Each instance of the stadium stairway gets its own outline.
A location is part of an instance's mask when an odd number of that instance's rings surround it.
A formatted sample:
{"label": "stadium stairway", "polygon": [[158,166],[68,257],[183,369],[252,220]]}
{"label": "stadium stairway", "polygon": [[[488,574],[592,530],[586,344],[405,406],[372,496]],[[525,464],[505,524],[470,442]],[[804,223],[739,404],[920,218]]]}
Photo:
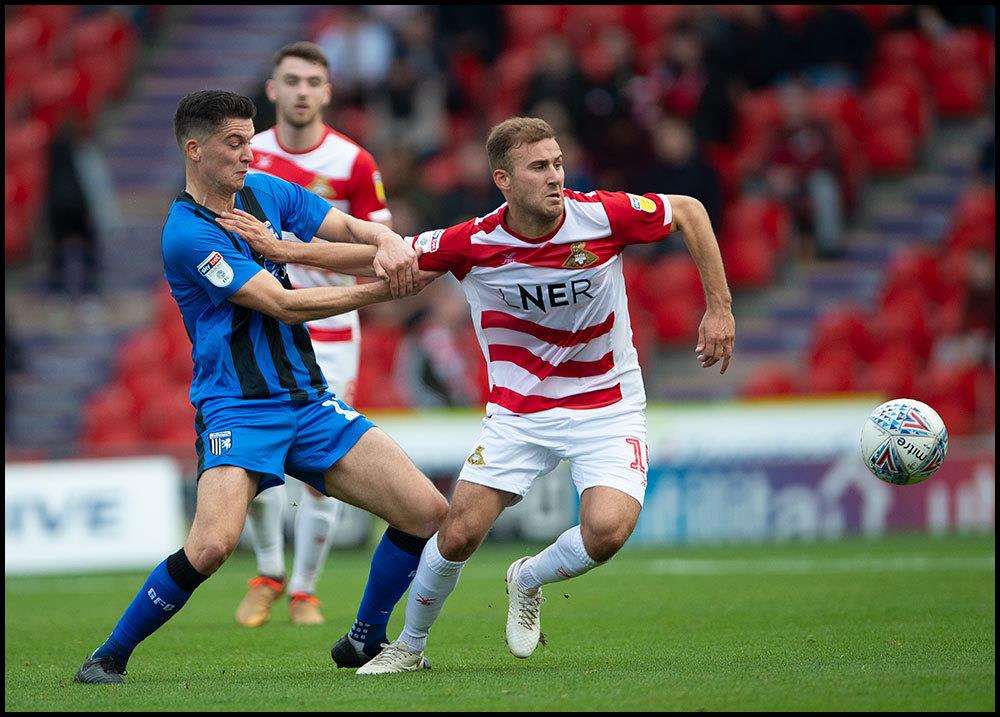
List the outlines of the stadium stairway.
{"label": "stadium stairway", "polygon": [[164,32],[153,46],[145,48],[127,98],[103,117],[98,140],[112,175],[122,222],[102,240],[102,295],[91,302],[48,295],[44,288],[46,264],[42,256],[24,268],[5,272],[8,327],[22,354],[23,370],[7,378],[7,418],[5,430],[8,457],[59,457],[74,454],[82,405],[96,386],[103,385],[113,370],[112,359],[119,343],[132,330],[147,323],[153,308],[149,293],[162,277],[159,237],[166,207],[183,185],[183,171],[172,132],[172,117],[180,97],[196,89],[223,88],[255,94],[259,80],[267,72],[272,50],[303,35],[312,10],[303,6],[187,6],[174,6]]}
{"label": "stadium stairway", "polygon": [[845,258],[834,261],[787,261],[773,287],[763,291],[735,295],[734,304],[737,326],[737,359],[721,381],[716,370],[701,370],[693,358],[694,340],[689,349],[672,351],[662,356],[654,369],[644,369],[649,395],[671,401],[736,398],[754,368],[769,362],[784,362],[798,366],[804,365],[813,323],[823,312],[837,305],[851,304],[868,309],[875,304],[883,272],[891,255],[902,246],[934,246],[941,242],[958,197],[975,174],[979,148],[991,129],[987,120],[942,121],[929,136],[916,170],[903,176],[869,179],[863,190],[859,209],[848,230]]}

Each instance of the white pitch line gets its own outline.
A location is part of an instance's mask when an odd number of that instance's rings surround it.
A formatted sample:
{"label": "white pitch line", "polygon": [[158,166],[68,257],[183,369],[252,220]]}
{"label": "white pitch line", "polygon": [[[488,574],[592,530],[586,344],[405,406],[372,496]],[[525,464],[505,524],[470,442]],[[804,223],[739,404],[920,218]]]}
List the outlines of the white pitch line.
{"label": "white pitch line", "polygon": [[995,556],[954,557],[897,556],[878,558],[861,557],[851,558],[839,558],[761,559],[753,558],[742,560],[724,559],[656,559],[646,563],[645,571],[655,574],[698,575],[759,574],[812,574],[880,572],[973,571],[995,571]]}

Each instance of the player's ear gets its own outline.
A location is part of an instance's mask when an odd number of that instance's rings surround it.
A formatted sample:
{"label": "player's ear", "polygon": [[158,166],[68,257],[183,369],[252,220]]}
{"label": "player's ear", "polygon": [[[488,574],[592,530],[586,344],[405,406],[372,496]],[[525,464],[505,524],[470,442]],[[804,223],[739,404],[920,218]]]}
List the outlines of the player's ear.
{"label": "player's ear", "polygon": [[330,104],[332,97],[332,84],[328,81],[323,84],[323,98],[321,103],[321,107],[326,107]]}
{"label": "player's ear", "polygon": [[275,82],[273,78],[268,78],[265,83],[265,93],[268,100],[273,103],[276,102],[277,99],[275,87]]}
{"label": "player's ear", "polygon": [[184,148],[185,157],[192,161],[199,161],[201,157],[202,149],[201,143],[195,138],[190,138],[185,141]]}
{"label": "player's ear", "polygon": [[492,176],[495,184],[501,192],[507,191],[510,189],[511,177],[509,173],[502,169],[498,168],[493,170]]}

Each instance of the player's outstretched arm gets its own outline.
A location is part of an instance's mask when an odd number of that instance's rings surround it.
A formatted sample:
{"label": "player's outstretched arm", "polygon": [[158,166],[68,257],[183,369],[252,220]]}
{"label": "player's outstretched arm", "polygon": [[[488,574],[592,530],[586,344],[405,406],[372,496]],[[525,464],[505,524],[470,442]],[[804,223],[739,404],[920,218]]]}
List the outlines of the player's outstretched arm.
{"label": "player's outstretched arm", "polygon": [[[296,289],[285,289],[270,272],[261,270],[228,299],[235,304],[267,314],[287,324],[294,324],[306,321],[330,317],[393,298],[387,282],[383,280],[349,287],[323,287]],[[421,271],[413,294],[435,277]]]}
{"label": "player's outstretched arm", "polygon": [[[417,255],[413,248],[397,234],[383,224],[356,219],[331,206],[315,235],[330,242],[345,242],[357,245],[366,252],[374,248],[371,274],[388,280],[393,298],[413,294],[418,280]],[[276,256],[286,256],[297,251],[294,243],[280,242],[265,225],[249,213],[236,209],[222,213],[217,221],[224,228],[237,233],[249,242],[256,251],[276,260],[301,263],[351,274],[340,267],[352,268],[365,255],[356,250],[322,248],[319,254],[306,250],[301,257],[310,261],[301,261],[297,258],[276,259]]]}
{"label": "player's outstretched arm", "polygon": [[673,217],[672,231],[682,231],[685,244],[699,270],[706,298],[706,312],[700,325],[698,341],[695,351],[703,368],[710,367],[722,360],[721,373],[725,373],[730,363],[733,352],[735,334],[735,321],[732,312],[732,299],[726,279],[720,251],[707,212],[701,202],[692,197],[680,195],[668,195]]}

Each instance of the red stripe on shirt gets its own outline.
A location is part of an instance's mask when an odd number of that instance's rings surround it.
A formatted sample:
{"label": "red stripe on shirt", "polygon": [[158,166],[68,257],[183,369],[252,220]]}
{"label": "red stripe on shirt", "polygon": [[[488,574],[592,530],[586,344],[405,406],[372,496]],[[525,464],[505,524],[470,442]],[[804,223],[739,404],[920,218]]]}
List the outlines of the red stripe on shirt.
{"label": "red stripe on shirt", "polygon": [[557,346],[568,347],[588,342],[611,331],[615,321],[614,311],[601,323],[575,331],[568,331],[548,327],[498,311],[488,310],[481,313],[481,325],[482,329],[495,328],[500,328],[512,330],[531,335],[546,342]]}
{"label": "red stripe on shirt", "polygon": [[308,331],[312,340],[323,342],[345,342],[353,340],[353,328],[350,326],[334,328],[319,328],[308,326]]}
{"label": "red stripe on shirt", "polygon": [[620,383],[610,388],[592,391],[562,398],[556,398],[534,395],[525,396],[505,387],[494,386],[489,395],[488,402],[498,405],[515,413],[523,414],[537,412],[557,408],[582,409],[592,409],[605,407],[616,403],[622,399]]}
{"label": "red stripe on shirt", "polygon": [[573,378],[593,377],[602,375],[614,368],[613,352],[609,352],[600,359],[595,361],[582,361],[572,360],[557,364],[553,364],[539,357],[524,347],[507,345],[489,345],[489,353],[490,361],[502,361],[514,364],[543,380],[551,376]]}
{"label": "red stripe on shirt", "polygon": [[351,178],[338,179],[329,177],[320,173],[305,169],[294,162],[279,155],[255,149],[251,168],[299,185],[329,200],[337,199],[350,201],[351,196]]}
{"label": "red stripe on shirt", "polygon": [[571,248],[579,243],[565,244],[549,244],[536,248],[531,248],[484,244],[471,244],[469,248],[471,265],[483,267],[498,267],[513,263],[528,265],[535,267],[574,270],[602,265],[621,252],[622,244],[610,236],[604,238],[582,242],[582,249],[598,258],[583,265],[565,266],[566,262],[577,253]]}

